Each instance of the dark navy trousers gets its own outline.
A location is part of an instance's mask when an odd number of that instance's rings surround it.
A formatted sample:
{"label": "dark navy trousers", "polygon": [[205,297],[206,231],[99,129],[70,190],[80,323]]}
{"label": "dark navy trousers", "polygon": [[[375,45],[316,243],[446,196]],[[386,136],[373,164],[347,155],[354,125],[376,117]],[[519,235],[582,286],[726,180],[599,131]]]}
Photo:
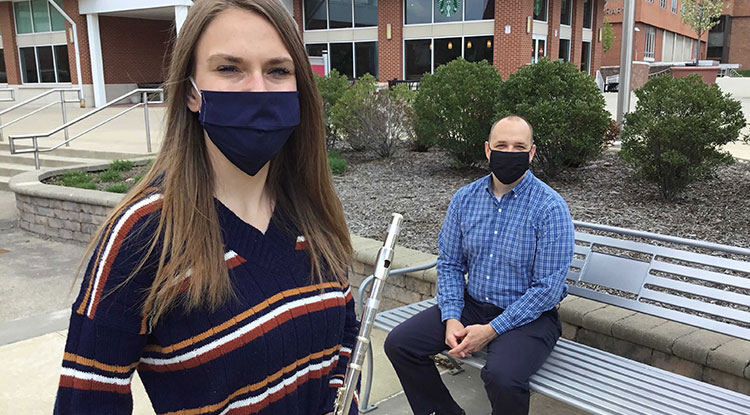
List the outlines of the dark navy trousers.
{"label": "dark navy trousers", "polygon": [[[491,403],[493,415],[529,414],[529,379],[542,365],[549,355],[562,331],[558,313],[555,308],[544,313],[536,320],[502,334],[490,342],[487,347],[487,362],[481,373],[487,395]],[[399,378],[414,415],[441,414],[460,414],[460,409],[444,384],[434,363],[429,357],[447,349],[445,342],[445,325],[441,320],[441,314],[438,306],[433,306],[409,319],[392,330],[385,341],[385,350]],[[492,304],[478,302],[465,292],[465,303],[460,322],[465,326],[477,324],[487,324],[503,311]]]}

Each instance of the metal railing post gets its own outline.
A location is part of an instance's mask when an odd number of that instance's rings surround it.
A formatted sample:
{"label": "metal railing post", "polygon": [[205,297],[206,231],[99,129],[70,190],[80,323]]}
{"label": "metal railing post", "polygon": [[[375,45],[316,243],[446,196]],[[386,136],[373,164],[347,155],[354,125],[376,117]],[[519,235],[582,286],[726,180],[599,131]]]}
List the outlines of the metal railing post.
{"label": "metal railing post", "polygon": [[144,113],[145,125],[147,144],[147,149],[148,153],[152,152],[151,138],[150,133],[150,127],[148,111],[148,93],[143,91],[144,109]]}
{"label": "metal railing post", "polygon": [[[64,91],[60,90],[60,100],[62,113],[63,125],[67,124],[67,116],[65,104],[65,100]],[[68,127],[65,127],[64,130],[65,142],[65,146],[68,147],[70,146],[69,141],[69,132]]]}
{"label": "metal railing post", "polygon": [[[0,128],[0,142],[4,141],[3,140],[3,137],[2,128]],[[2,126],[2,122],[0,119],[0,126]]]}
{"label": "metal railing post", "polygon": [[40,168],[39,150],[37,137],[35,135],[33,138],[34,154],[35,166],[36,170],[39,170]]}

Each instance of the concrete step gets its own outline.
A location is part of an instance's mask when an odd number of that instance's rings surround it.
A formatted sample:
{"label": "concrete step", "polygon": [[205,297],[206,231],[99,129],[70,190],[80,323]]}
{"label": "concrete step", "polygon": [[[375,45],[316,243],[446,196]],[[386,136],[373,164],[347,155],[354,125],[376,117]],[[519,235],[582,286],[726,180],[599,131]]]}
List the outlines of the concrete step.
{"label": "concrete step", "polygon": [[11,177],[21,173],[34,170],[34,165],[30,165],[32,166],[10,163],[4,163],[0,162],[0,176],[6,176]]}
{"label": "concrete step", "polygon": [[0,176],[0,191],[6,191],[10,190],[9,187],[8,182],[9,184],[10,177],[4,176]]}
{"label": "concrete step", "polygon": [[[136,153],[118,152],[91,150],[67,147],[61,147],[53,152],[40,155],[40,160],[47,156],[70,157],[76,158],[104,160],[129,159],[139,158],[150,155],[147,153]],[[0,143],[0,154],[10,154],[10,147],[6,140]],[[28,148],[28,146],[17,146],[17,148]]]}
{"label": "concrete step", "polygon": [[[109,160],[86,158],[68,157],[64,157],[53,155],[55,153],[44,153],[40,155],[40,165],[42,168],[53,167],[62,167],[74,165],[85,164],[107,163]],[[33,166],[35,165],[33,154],[17,154],[13,155],[0,152],[0,163],[6,163]]]}

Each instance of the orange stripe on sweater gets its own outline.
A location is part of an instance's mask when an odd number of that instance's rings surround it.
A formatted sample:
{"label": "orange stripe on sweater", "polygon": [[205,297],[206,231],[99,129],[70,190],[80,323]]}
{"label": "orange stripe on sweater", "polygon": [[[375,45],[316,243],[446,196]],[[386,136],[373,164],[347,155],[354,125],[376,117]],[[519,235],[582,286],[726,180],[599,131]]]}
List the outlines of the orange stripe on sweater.
{"label": "orange stripe on sweater", "polygon": [[232,340],[198,356],[179,362],[167,364],[148,364],[141,362],[138,369],[159,372],[165,372],[189,369],[204,364],[229,353],[237,349],[294,318],[296,313],[298,315],[304,314],[312,309],[316,309],[320,310],[344,305],[342,298],[333,298],[307,305],[303,305],[282,314]]}
{"label": "orange stripe on sweater", "polygon": [[[301,366],[313,360],[322,359],[336,352],[340,348],[340,344],[331,348],[320,351],[299,359],[292,364],[288,365],[261,381],[244,387],[235,391],[222,401],[215,404],[205,406],[197,408],[187,409],[161,414],[162,415],[198,415],[217,411],[227,406],[233,400],[239,396],[248,393],[259,390],[274,382],[283,376],[296,370]],[[332,369],[336,365],[331,365],[326,374]]]}
{"label": "orange stripe on sweater", "polygon": [[154,211],[158,209],[162,206],[162,200],[158,199],[153,202],[138,209],[129,217],[117,235],[114,235],[114,241],[106,262],[104,265],[97,289],[94,295],[91,311],[89,316],[92,320],[95,314],[108,277],[114,262],[117,257],[123,241],[137,221]]}
{"label": "orange stripe on sweater", "polygon": [[110,221],[104,234],[106,237],[102,238],[102,239],[97,250],[97,255],[89,277],[89,282],[87,288],[86,293],[79,307],[76,312],[81,315],[84,314],[86,306],[90,297],[97,269],[98,269],[101,257],[107,242],[112,229],[114,225],[115,221]]}
{"label": "orange stripe on sweater", "polygon": [[138,364],[138,361],[132,364],[127,366],[122,366],[105,364],[97,361],[93,359],[86,358],[82,356],[71,353],[66,352],[63,357],[64,361],[71,362],[87,366],[106,371],[114,373],[128,373],[135,369]]}
{"label": "orange stripe on sweater", "polygon": [[243,322],[243,321],[268,308],[285,298],[305,293],[322,290],[327,288],[340,287],[340,283],[333,282],[318,284],[304,287],[285,290],[270,297],[266,300],[218,325],[192,337],[175,344],[167,346],[149,345],[145,347],[144,351],[166,354],[183,349],[224,331]]}

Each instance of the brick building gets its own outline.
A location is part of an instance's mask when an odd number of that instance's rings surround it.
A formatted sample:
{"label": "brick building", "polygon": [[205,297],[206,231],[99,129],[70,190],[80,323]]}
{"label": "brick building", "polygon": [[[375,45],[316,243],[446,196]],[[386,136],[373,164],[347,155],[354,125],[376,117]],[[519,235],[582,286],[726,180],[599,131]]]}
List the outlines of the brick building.
{"label": "brick building", "polygon": [[305,44],[311,57],[328,50],[331,66],[353,78],[369,72],[382,81],[393,79],[419,79],[424,73],[433,71],[438,66],[458,57],[473,61],[486,60],[493,63],[505,79],[520,68],[543,56],[573,62],[583,70],[593,74],[603,64],[600,31],[603,19],[604,0],[454,0],[445,0],[446,7],[435,0],[292,0],[295,19],[302,30]]}
{"label": "brick building", "polygon": [[742,69],[750,69],[750,0],[727,0],[719,24],[710,30],[708,38],[707,58],[717,60],[724,63],[740,64]]}
{"label": "brick building", "polygon": [[[683,0],[636,0],[635,18],[634,47],[633,59],[637,61],[656,62],[686,62],[693,59],[695,44],[698,35],[682,21],[680,14]],[[712,59],[719,60],[723,63],[740,63],[744,69],[750,67],[750,0],[726,0],[725,8],[719,24],[709,33],[704,34],[701,39],[700,59]],[[609,0],[604,7],[604,19],[612,23],[616,39],[611,48],[604,55],[603,66],[619,66],[621,41],[623,4],[622,0]]]}

